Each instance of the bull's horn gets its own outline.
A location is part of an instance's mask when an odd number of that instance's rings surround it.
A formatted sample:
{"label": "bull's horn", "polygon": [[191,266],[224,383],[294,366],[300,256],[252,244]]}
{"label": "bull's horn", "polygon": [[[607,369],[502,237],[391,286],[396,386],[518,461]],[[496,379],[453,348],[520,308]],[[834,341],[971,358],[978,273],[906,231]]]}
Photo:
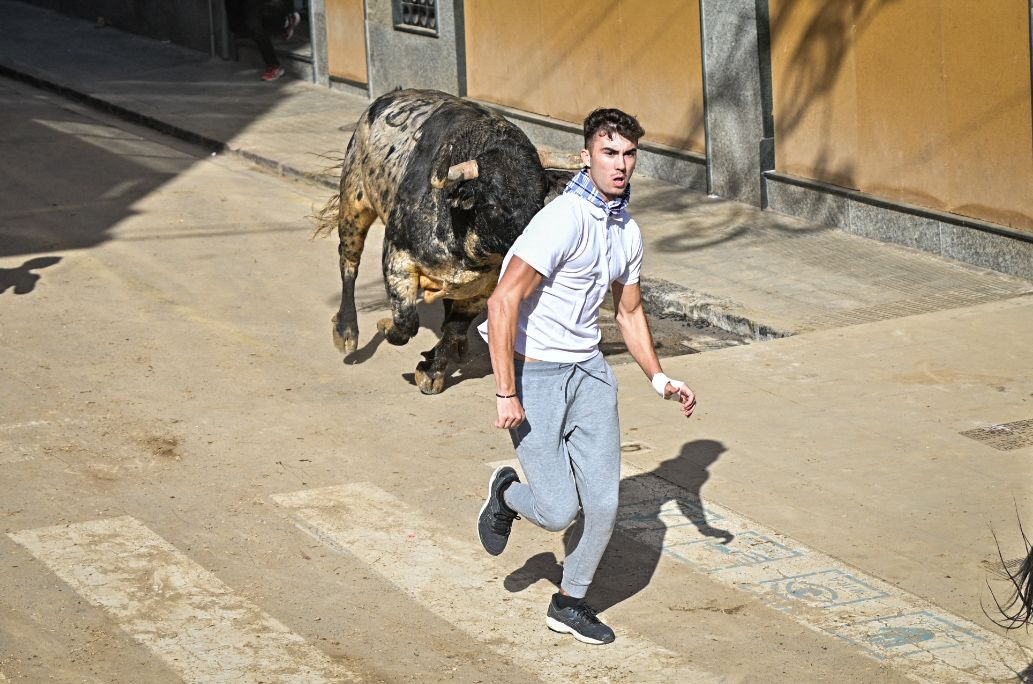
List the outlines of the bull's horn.
{"label": "bull's horn", "polygon": [[431,179],[431,184],[433,188],[442,189],[462,181],[472,180],[478,177],[478,162],[475,160],[468,160],[449,167],[444,178],[440,177],[435,173]]}
{"label": "bull's horn", "polygon": [[571,170],[579,170],[583,168],[584,164],[579,154],[570,154],[553,152],[539,149],[538,154],[543,168],[548,169]]}

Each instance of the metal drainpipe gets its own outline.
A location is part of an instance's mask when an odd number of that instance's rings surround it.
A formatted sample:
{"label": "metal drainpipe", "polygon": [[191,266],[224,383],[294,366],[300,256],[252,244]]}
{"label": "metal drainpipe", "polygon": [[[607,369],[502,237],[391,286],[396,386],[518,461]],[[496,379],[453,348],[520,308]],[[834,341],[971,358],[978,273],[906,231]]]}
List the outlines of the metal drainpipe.
{"label": "metal drainpipe", "polygon": [[757,44],[762,116],[762,136],[759,146],[759,159],[760,163],[759,178],[761,197],[761,209],[767,209],[768,205],[766,171],[775,169],[775,145],[773,111],[773,85],[771,65],[771,29],[769,0],[755,0],[755,11],[757,30]]}
{"label": "metal drainpipe", "polygon": [[213,4],[214,0],[208,0],[209,35],[210,41],[210,57],[216,57],[216,47],[214,17],[214,8]]}
{"label": "metal drainpipe", "polygon": [[706,157],[705,173],[706,177],[707,195],[713,195],[713,173],[712,168],[713,162],[708,105],[708,74],[706,17],[705,13],[707,0],[699,0],[700,27],[701,41],[701,52],[702,72],[704,129]]}

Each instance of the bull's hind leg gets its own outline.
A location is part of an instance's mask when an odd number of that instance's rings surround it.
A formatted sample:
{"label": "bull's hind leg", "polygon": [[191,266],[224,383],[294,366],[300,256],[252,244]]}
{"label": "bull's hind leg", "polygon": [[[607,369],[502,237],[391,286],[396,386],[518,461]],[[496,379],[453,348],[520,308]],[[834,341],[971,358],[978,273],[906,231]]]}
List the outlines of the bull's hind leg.
{"label": "bull's hind leg", "polygon": [[383,259],[383,268],[386,288],[392,306],[392,317],[378,320],[378,330],[392,345],[404,345],[418,332],[419,318],[416,308],[416,304],[419,290],[417,268],[410,254],[385,241]]}
{"label": "bull's hind leg", "polygon": [[341,198],[338,218],[339,256],[342,285],[341,301],[338,312],[333,318],[333,338],[336,347],[346,356],[356,351],[358,342],[358,327],[355,303],[355,284],[365,240],[370,227],[376,218],[376,213],[365,200],[361,187],[353,188],[346,180],[342,184]]}
{"label": "bull's hind leg", "polygon": [[418,364],[415,374],[416,384],[423,394],[437,394],[444,390],[448,361],[460,361],[465,355],[467,347],[467,333],[471,321],[484,310],[487,299],[483,296],[471,299],[461,300],[444,299],[445,317],[442,327],[442,336],[437,346],[422,354],[426,359]]}

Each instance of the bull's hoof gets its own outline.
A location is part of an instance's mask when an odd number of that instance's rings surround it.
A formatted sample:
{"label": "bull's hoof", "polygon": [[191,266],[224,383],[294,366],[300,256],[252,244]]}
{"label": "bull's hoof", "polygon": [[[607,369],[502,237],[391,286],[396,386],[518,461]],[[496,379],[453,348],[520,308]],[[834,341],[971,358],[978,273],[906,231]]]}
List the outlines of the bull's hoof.
{"label": "bull's hoof", "polygon": [[443,373],[433,376],[429,375],[418,367],[417,368],[414,375],[417,386],[422,393],[426,395],[432,395],[442,393],[445,387],[445,374]]}
{"label": "bull's hoof", "polygon": [[446,356],[449,361],[458,362],[463,360],[466,354],[467,348],[467,341],[465,337],[456,340],[447,346],[446,351]]}
{"label": "bull's hoof", "polygon": [[336,315],[332,318],[333,326],[333,339],[335,347],[345,356],[352,354],[357,350],[357,331],[342,329],[338,324],[338,316]]}
{"label": "bull's hoof", "polygon": [[357,340],[356,336],[350,333],[343,333],[334,326],[333,333],[333,339],[335,346],[344,356],[348,356],[354,353],[357,349]]}
{"label": "bull's hoof", "polygon": [[404,345],[409,341],[410,337],[398,331],[391,318],[383,318],[378,321],[377,326],[379,332],[384,336],[387,341],[393,345],[399,346]]}

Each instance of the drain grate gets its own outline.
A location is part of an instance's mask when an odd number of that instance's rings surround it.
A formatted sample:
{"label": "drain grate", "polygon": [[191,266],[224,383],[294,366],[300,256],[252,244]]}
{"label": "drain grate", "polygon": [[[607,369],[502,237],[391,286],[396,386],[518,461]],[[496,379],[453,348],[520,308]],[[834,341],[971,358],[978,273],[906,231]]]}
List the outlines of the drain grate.
{"label": "drain grate", "polygon": [[1033,419],[993,425],[985,427],[961,432],[962,435],[984,443],[996,449],[1006,451],[1033,446]]}
{"label": "drain grate", "polygon": [[1001,578],[1006,579],[1012,576],[1016,573],[1026,560],[1026,556],[1007,560],[1002,563],[1001,558],[995,557],[990,559],[986,559],[980,562],[980,565],[987,571]]}

